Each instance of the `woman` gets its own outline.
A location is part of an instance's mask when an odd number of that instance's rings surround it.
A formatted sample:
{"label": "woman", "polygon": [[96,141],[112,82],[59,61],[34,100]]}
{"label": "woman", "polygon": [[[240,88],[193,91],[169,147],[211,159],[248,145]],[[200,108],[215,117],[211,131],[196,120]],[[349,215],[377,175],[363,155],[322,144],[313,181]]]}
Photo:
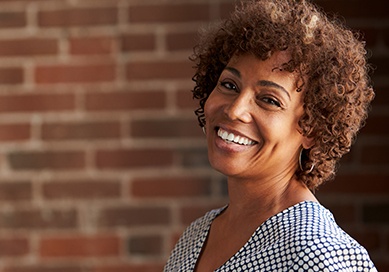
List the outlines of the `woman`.
{"label": "woman", "polygon": [[245,1],[226,21],[215,29],[205,33],[193,56],[196,66],[194,97],[200,100],[200,107],[196,112],[207,138],[209,160],[213,168],[228,176],[229,205],[220,209],[214,210],[192,223],[177,243],[165,267],[165,271],[362,271],[376,271],[365,249],[338,227],[331,213],[319,203],[312,192],[322,183],[333,178],[337,161],[348,152],[357,132],[364,123],[369,105],[374,95],[369,82],[364,45],[345,27],[329,19],[313,5],[306,1],[282,0]]}

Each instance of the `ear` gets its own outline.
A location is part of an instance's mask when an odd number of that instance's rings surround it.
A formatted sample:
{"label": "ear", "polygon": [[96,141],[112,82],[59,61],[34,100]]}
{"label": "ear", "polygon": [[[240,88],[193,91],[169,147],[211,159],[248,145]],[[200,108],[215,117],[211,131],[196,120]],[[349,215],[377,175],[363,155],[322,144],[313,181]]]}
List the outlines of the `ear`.
{"label": "ear", "polygon": [[314,138],[310,137],[308,137],[304,136],[303,138],[302,147],[305,149],[310,149],[314,144]]}

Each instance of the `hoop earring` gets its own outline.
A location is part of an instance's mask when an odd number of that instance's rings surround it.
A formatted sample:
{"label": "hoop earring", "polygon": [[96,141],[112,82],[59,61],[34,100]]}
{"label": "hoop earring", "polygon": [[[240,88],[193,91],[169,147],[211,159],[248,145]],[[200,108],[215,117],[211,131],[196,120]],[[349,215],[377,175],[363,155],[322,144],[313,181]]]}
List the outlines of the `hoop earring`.
{"label": "hoop earring", "polygon": [[[304,172],[304,169],[302,165],[302,153],[304,149],[303,147],[300,151],[299,158],[299,166],[301,171]],[[311,167],[307,173],[308,174],[312,172],[314,168],[315,164],[313,162],[311,166]]]}

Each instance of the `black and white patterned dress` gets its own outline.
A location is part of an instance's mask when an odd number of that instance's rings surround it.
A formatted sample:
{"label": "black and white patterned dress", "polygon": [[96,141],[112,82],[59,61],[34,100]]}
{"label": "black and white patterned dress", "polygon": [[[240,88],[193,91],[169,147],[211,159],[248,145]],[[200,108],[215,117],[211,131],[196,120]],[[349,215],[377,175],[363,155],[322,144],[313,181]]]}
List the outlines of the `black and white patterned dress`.
{"label": "black and white patterned dress", "polygon": [[[216,271],[297,271],[343,271],[363,271],[370,272],[377,271],[366,250],[337,225],[331,212],[317,202],[303,201],[267,219],[254,233],[242,248]],[[204,216],[192,223],[184,233],[173,250],[164,270],[166,272],[175,271],[186,272],[193,271],[213,220],[218,215],[227,207],[210,211]]]}

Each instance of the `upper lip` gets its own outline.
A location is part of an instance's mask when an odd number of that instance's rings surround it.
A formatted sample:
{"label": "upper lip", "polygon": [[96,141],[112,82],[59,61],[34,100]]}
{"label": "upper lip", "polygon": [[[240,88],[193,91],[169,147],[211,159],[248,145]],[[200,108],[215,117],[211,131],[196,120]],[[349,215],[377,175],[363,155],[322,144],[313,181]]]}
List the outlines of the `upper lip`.
{"label": "upper lip", "polygon": [[220,125],[215,127],[217,131],[220,128],[230,133],[232,133],[236,136],[244,137],[256,143],[258,142],[258,141],[245,134],[238,130],[224,125]]}

